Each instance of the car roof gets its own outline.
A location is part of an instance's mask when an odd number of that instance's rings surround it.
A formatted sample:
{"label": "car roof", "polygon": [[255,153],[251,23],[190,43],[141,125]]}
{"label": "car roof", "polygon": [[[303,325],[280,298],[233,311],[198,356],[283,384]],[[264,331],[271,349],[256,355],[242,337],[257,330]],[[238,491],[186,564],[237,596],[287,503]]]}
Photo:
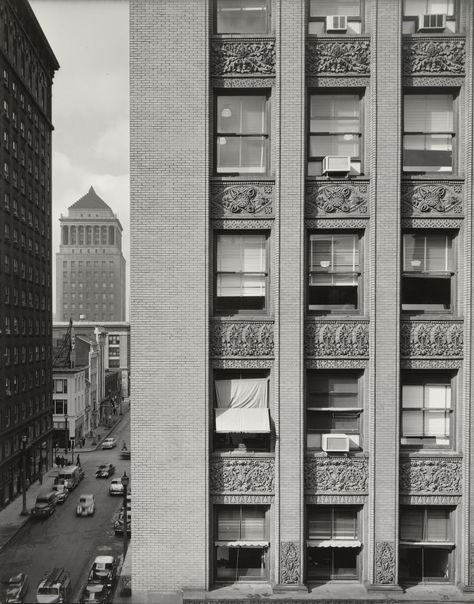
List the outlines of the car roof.
{"label": "car roof", "polygon": [[114,558],[113,556],[103,555],[99,555],[94,559],[94,563],[103,563],[101,564],[108,563],[112,563],[114,562]]}
{"label": "car roof", "polygon": [[85,498],[86,499],[90,499],[94,498],[94,495],[92,494],[81,494],[80,497],[81,499]]}

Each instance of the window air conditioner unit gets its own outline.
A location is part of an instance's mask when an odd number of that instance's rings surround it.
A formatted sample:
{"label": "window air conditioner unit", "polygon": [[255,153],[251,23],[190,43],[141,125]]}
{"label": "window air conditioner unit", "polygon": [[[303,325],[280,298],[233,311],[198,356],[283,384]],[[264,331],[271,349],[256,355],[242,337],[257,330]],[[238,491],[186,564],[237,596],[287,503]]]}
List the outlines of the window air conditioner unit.
{"label": "window air conditioner unit", "polygon": [[348,173],[350,170],[350,156],[326,156],[323,160],[323,174],[342,173]]}
{"label": "window air conditioner unit", "polygon": [[425,14],[418,17],[418,26],[417,31],[441,31],[445,29],[446,25],[446,14]]}
{"label": "window air conditioner unit", "polygon": [[322,447],[323,451],[330,452],[349,452],[349,437],[344,434],[322,434]]}
{"label": "window air conditioner unit", "polygon": [[347,16],[341,15],[326,16],[326,32],[343,32],[347,31]]}

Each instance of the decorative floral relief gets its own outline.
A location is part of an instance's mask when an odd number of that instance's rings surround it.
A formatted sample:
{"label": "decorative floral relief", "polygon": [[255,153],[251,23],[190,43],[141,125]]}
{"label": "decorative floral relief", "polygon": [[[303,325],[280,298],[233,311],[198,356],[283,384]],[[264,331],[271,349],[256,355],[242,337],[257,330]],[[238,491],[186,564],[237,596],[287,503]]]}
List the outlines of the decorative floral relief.
{"label": "decorative floral relief", "polygon": [[212,460],[210,468],[210,476],[211,492],[228,492],[241,493],[254,492],[271,493],[274,489],[274,459],[242,458],[231,459],[225,458],[215,460]]}
{"label": "decorative floral relief", "polygon": [[359,358],[346,359],[344,358],[337,359],[333,358],[328,359],[320,358],[309,358],[305,360],[305,367],[316,369],[365,369],[368,364],[368,360]]}
{"label": "decorative floral relief", "polygon": [[461,459],[425,459],[411,459],[404,461],[400,464],[400,491],[407,492],[440,493],[441,492],[460,492],[461,486]]}
{"label": "decorative floral relief", "polygon": [[463,324],[459,322],[409,321],[404,321],[401,325],[401,356],[463,356]]}
{"label": "decorative floral relief", "polygon": [[273,495],[269,494],[264,495],[248,494],[224,494],[219,495],[211,494],[210,498],[211,504],[221,504],[225,505],[234,504],[248,504],[257,505],[272,504],[274,500]]}
{"label": "decorative floral relief", "polygon": [[317,494],[305,495],[305,501],[307,504],[324,505],[364,505],[367,500],[367,494],[356,494],[352,493],[344,494],[334,494]]}
{"label": "decorative floral relief", "polygon": [[218,358],[212,360],[212,365],[214,368],[233,369],[271,369],[273,362],[271,359],[254,359],[250,358],[240,359],[224,359]]}
{"label": "decorative floral relief", "polygon": [[305,327],[305,356],[319,356],[323,357],[332,356],[368,356],[369,350],[369,338],[368,323],[356,321],[346,322],[318,322],[316,323],[307,323]]}
{"label": "decorative floral relief", "polygon": [[306,83],[308,88],[323,88],[328,87],[333,88],[365,88],[369,86],[370,82],[370,78],[366,76],[345,76],[341,77],[321,74],[320,76],[306,77]]}
{"label": "decorative floral relief", "polygon": [[395,581],[395,561],[394,544],[388,541],[376,542],[376,550],[375,554],[376,562],[375,583],[383,585],[386,584],[393,584]]}
{"label": "decorative floral relief", "polygon": [[402,185],[402,207],[405,213],[423,214],[432,213],[432,214],[439,213],[443,214],[449,212],[453,212],[458,214],[462,212],[462,195],[463,189],[462,184],[438,184],[408,185]]}
{"label": "decorative floral relief", "polygon": [[306,191],[306,200],[305,212],[307,217],[325,214],[350,214],[355,212],[362,213],[366,213],[367,209],[368,197],[367,192],[368,188],[367,184],[346,184],[339,183],[327,185],[325,184],[308,185]]}
{"label": "decorative floral relief", "polygon": [[402,369],[413,369],[422,370],[426,369],[430,370],[451,369],[459,369],[462,364],[462,359],[456,358],[452,359],[428,358],[429,359],[411,358],[403,358],[400,363]]}
{"label": "decorative floral relief", "polygon": [[224,41],[215,42],[211,43],[210,64],[211,62],[211,73],[220,75],[225,74],[260,74],[269,75],[274,73],[275,69],[275,42],[272,40],[255,42],[243,41],[234,42]]}
{"label": "decorative floral relief", "polygon": [[368,74],[370,70],[370,45],[368,40],[352,40],[336,41],[333,40],[329,41],[312,41],[307,43],[306,48],[306,68],[307,74],[324,73],[349,73]]}
{"label": "decorative floral relief", "polygon": [[210,356],[273,356],[274,350],[273,323],[267,322],[216,322],[211,324],[210,351]]}
{"label": "decorative floral relief", "polygon": [[406,39],[403,43],[403,73],[418,73],[422,72],[433,73],[453,73],[460,74],[464,73],[465,67],[465,43],[464,39],[436,40],[422,40]]}
{"label": "decorative floral relief", "polygon": [[272,88],[275,84],[275,77],[241,77],[227,76],[225,77],[212,77],[212,84],[213,88],[220,88],[224,89],[233,88]]}
{"label": "decorative floral relief", "polygon": [[322,492],[326,491],[333,492],[342,492],[353,491],[357,492],[366,491],[368,487],[368,464],[366,458],[357,458],[337,457],[325,458],[316,457],[305,459],[304,467],[305,491]]}
{"label": "decorative floral relief", "polygon": [[298,584],[300,581],[300,568],[299,549],[297,543],[291,542],[281,542],[280,547],[280,584],[291,585]]}
{"label": "decorative floral relief", "polygon": [[309,218],[305,219],[305,226],[309,229],[317,229],[315,228],[324,229],[363,229],[367,227],[367,222],[368,214],[366,214],[364,218],[335,218],[326,216],[319,218]]}
{"label": "decorative floral relief", "polygon": [[211,216],[222,217],[237,216],[254,216],[260,214],[266,214],[271,215],[273,212],[274,188],[274,184],[263,185],[259,185],[251,183],[245,183],[236,185],[214,185],[211,189]]}

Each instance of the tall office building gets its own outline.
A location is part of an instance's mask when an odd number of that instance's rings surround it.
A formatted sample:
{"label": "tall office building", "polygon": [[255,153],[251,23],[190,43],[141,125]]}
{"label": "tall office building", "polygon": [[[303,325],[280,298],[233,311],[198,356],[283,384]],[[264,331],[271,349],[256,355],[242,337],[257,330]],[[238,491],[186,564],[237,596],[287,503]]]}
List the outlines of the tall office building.
{"label": "tall office building", "polygon": [[86,194],[68,208],[68,215],[60,217],[61,240],[59,251],[56,255],[56,321],[82,320],[93,321],[124,321],[126,301],[125,291],[126,265],[122,252],[122,226],[117,216],[105,202],[99,197],[92,186]]}
{"label": "tall office building", "polygon": [[315,599],[430,598],[425,586],[449,600],[470,600],[474,589],[473,292],[473,3],[469,0],[188,0],[131,0],[132,217],[132,366],[134,407],[132,420],[133,520],[132,591],[155,602],[181,594],[187,602],[235,597]]}
{"label": "tall office building", "polygon": [[27,0],[1,0],[0,5],[0,46],[2,111],[1,115],[2,143],[0,151],[0,288],[0,508],[21,492],[23,479],[36,480],[51,462],[52,441],[51,299],[51,89],[54,73],[59,66],[51,48]]}

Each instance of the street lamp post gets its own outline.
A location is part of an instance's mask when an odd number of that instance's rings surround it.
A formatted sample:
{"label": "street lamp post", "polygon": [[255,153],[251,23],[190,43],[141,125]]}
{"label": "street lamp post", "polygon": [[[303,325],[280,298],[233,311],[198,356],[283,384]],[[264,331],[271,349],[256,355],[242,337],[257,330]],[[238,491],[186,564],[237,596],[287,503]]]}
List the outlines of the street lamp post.
{"label": "street lamp post", "polygon": [[22,437],[22,507],[21,516],[29,516],[26,506],[26,449],[28,437],[25,433]]}
{"label": "street lamp post", "polygon": [[64,446],[66,454],[67,454],[69,439],[69,432],[68,419],[68,415],[66,414],[64,415],[65,419],[65,444]]}
{"label": "street lamp post", "polygon": [[75,436],[71,436],[70,438],[71,454],[71,465],[74,465],[74,454],[75,440]]}
{"label": "street lamp post", "polygon": [[121,478],[121,482],[123,486],[123,560],[125,561],[127,550],[128,541],[127,532],[127,492],[128,490],[129,478],[124,470],[124,474]]}

